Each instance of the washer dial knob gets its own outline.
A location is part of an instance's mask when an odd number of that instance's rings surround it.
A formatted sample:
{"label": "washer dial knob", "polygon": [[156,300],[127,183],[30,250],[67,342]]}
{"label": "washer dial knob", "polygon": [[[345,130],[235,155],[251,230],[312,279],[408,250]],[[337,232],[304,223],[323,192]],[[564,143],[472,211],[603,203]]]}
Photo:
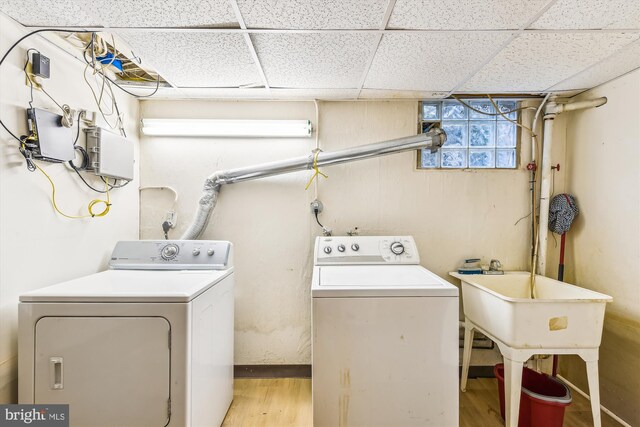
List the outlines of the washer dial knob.
{"label": "washer dial knob", "polygon": [[193,254],[194,256],[198,256],[200,254],[200,250],[199,248],[195,248],[194,250],[193,248]]}
{"label": "washer dial knob", "polygon": [[213,256],[215,252],[214,249],[209,248],[207,252],[208,256]]}
{"label": "washer dial knob", "polygon": [[173,260],[178,255],[179,251],[179,247],[175,244],[169,244],[165,246],[164,246],[161,251],[161,257],[166,260]]}
{"label": "washer dial knob", "polygon": [[358,251],[360,247],[359,246],[357,243],[355,243],[351,245],[351,249],[354,251]]}
{"label": "washer dial knob", "polygon": [[339,252],[344,252],[346,248],[345,247],[343,244],[339,244],[337,248]]}
{"label": "washer dial knob", "polygon": [[332,248],[329,246],[325,246],[323,250],[326,254],[330,254],[332,252]]}
{"label": "washer dial knob", "polygon": [[399,242],[395,242],[391,244],[390,249],[392,253],[396,255],[400,255],[404,253],[405,249],[402,243]]}

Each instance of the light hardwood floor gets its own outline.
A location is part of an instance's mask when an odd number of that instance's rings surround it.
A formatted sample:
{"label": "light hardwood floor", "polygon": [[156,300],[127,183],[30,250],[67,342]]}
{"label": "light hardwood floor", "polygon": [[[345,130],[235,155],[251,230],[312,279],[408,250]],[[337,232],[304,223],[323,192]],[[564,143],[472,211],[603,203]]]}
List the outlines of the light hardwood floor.
{"label": "light hardwood floor", "polygon": [[[277,378],[279,379],[235,379],[234,400],[225,419],[223,427],[312,427],[311,379]],[[497,427],[505,425],[500,416],[496,379],[469,379],[466,393],[460,393],[460,427]],[[564,427],[572,427],[593,426],[589,402],[577,393],[572,392],[573,402],[565,411]],[[618,423],[604,413],[602,413],[602,427],[621,427]]]}
{"label": "light hardwood floor", "polygon": [[312,426],[311,379],[279,378],[275,379],[234,379],[234,399],[222,427],[283,427],[288,426],[303,427]]}

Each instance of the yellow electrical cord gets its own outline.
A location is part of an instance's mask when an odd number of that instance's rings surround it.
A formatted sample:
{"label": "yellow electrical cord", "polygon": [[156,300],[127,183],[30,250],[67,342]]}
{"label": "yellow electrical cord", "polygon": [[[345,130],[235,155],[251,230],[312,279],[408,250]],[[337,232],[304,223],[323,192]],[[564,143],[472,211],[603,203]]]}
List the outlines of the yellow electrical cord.
{"label": "yellow electrical cord", "polygon": [[305,187],[305,190],[309,190],[308,189],[314,180],[317,179],[318,175],[322,175],[326,180],[328,177],[327,175],[319,171],[319,169],[317,165],[317,161],[320,150],[316,150],[314,157],[313,168],[315,172],[310,179]]}
{"label": "yellow electrical cord", "polygon": [[[55,197],[56,193],[56,188],[54,183],[50,176],[41,168],[36,164],[33,165],[46,177],[50,184],[52,189],[51,200],[53,207],[58,214],[70,219],[77,219],[99,217],[104,217],[109,213],[111,204],[110,203],[109,187],[108,178],[105,178],[106,190],[106,200],[99,199],[95,199],[89,202],[87,209],[89,214],[80,216],[68,215],[64,213],[58,208]],[[102,202],[105,206],[102,212],[96,213],[93,212],[93,208]]]}

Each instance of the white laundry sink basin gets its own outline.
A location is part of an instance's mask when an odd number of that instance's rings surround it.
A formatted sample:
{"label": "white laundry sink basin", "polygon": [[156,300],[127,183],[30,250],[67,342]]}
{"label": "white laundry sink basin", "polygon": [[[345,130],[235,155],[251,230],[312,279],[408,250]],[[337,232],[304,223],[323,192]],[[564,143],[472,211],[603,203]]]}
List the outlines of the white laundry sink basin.
{"label": "white laundry sink basin", "polygon": [[542,276],[536,275],[536,299],[531,299],[529,293],[529,272],[509,272],[502,275],[463,275],[456,273],[449,274],[461,280],[464,310],[465,317],[473,323],[508,346],[515,349],[558,348],[596,348],[600,346],[606,302],[613,300],[610,296]]}

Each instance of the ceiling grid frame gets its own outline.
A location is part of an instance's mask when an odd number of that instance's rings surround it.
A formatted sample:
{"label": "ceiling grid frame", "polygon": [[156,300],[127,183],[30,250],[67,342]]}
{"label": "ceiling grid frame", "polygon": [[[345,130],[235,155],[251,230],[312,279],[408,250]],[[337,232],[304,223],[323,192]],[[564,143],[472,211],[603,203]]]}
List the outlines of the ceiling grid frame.
{"label": "ceiling grid frame", "polygon": [[373,49],[371,54],[365,66],[362,76],[358,85],[356,99],[359,99],[365,83],[367,76],[375,58],[382,39],[390,19],[397,0],[388,0],[387,7],[384,15],[379,30],[382,31],[377,38]]}
{"label": "ceiling grid frame", "polygon": [[[262,79],[266,90],[270,92],[270,87],[267,78],[252,41],[249,33],[244,33],[243,35],[248,48],[253,59],[255,63],[259,73]],[[229,1],[238,21],[239,24],[242,30],[247,30],[246,24],[243,18],[237,2],[237,0],[229,0]]]}
{"label": "ceiling grid frame", "polygon": [[501,52],[514,40],[517,38],[555,4],[559,1],[557,0],[551,0],[531,18],[522,25],[517,31],[513,32],[512,36],[508,39],[494,52],[490,55],[488,59],[483,62],[478,66],[455,86],[449,93],[449,95],[456,92],[459,88],[463,86],[473,77],[488,64]]}
{"label": "ceiling grid frame", "polygon": [[[224,91],[226,96],[231,96],[236,90],[239,98],[258,96],[265,99],[276,99],[281,96],[292,97],[306,96],[323,97],[322,91],[327,91],[328,100],[336,96],[343,99],[380,99],[439,98],[448,96],[453,93],[479,93],[493,92],[538,94],[552,91],[567,92],[578,92],[598,85],[639,68],[638,61],[625,57],[638,51],[638,41],[623,46],[614,43],[621,34],[640,36],[640,3],[634,6],[624,4],[630,18],[618,19],[611,25],[608,18],[602,14],[589,12],[589,2],[600,3],[604,0],[585,0],[585,6],[576,12],[581,20],[573,19],[565,11],[563,16],[569,16],[569,26],[562,21],[562,13],[550,13],[556,9],[567,9],[566,3],[570,5],[583,0],[537,0],[523,13],[517,15],[527,20],[517,19],[513,12],[504,14],[513,18],[505,21],[503,16],[498,27],[491,21],[479,0],[458,0],[450,2],[457,5],[452,13],[468,6],[462,21],[467,23],[475,11],[484,13],[484,24],[470,23],[468,28],[450,21],[454,16],[439,20],[439,25],[422,25],[420,16],[399,26],[390,25],[404,0],[343,0],[332,0],[338,2],[338,9],[342,14],[329,22],[325,19],[328,12],[323,8],[315,9],[316,13],[306,17],[303,25],[295,25],[299,20],[287,21],[281,25],[255,25],[246,15],[245,4],[249,0],[230,0],[226,3],[228,25],[220,26],[216,24],[200,26],[180,25],[181,18],[173,17],[166,27],[161,27],[155,15],[148,20],[143,16],[122,23],[106,15],[99,23],[105,22],[106,26],[92,27],[85,24],[97,21],[90,19],[86,22],[82,19],[68,20],[57,25],[54,18],[30,19],[21,11],[22,5],[9,16],[3,5],[0,14],[17,22],[26,20],[25,31],[40,28],[84,29],[103,33],[111,31],[117,34],[121,31],[132,33],[131,37],[145,39],[147,34],[155,32],[172,33],[165,36],[179,38],[178,34],[192,33],[194,37],[236,36],[237,52],[220,52],[222,61],[227,54],[232,59],[244,51],[244,71],[253,70],[254,76],[251,82],[239,82],[228,86],[217,80],[187,81],[172,81],[175,76],[171,76],[168,82],[176,92],[164,91],[168,97],[184,88],[194,88],[211,89],[213,97],[218,90]],[[328,86],[300,86],[286,80],[279,82],[279,88],[272,87],[271,76],[267,77],[273,64],[266,63],[262,55],[258,56],[259,47],[254,36],[279,35],[314,35],[321,40],[334,36],[339,38],[366,37],[359,45],[363,51],[360,57],[360,63],[356,69],[343,63],[337,68],[323,71]],[[368,81],[380,59],[381,51],[387,37],[394,37],[400,34],[419,34],[426,40],[431,40],[437,33],[442,38],[455,37],[462,32],[475,39],[474,33],[480,35],[487,32],[503,34],[494,43],[483,48],[485,55],[481,62],[466,63],[447,84],[438,84],[438,75],[424,70],[415,71],[420,78],[407,81],[400,75],[396,75],[395,61],[405,57],[397,55],[409,54],[410,46],[403,46],[395,55],[386,55],[384,61],[388,66],[381,68],[390,76],[388,82],[372,90]],[[522,41],[545,33],[560,40],[573,35],[599,34],[611,47],[601,46],[602,53],[591,63],[583,61],[570,64],[563,54],[556,61],[551,58],[544,64],[548,74],[555,69],[561,71],[554,80],[548,78],[536,80],[541,84],[527,86],[525,78],[536,69],[538,65],[532,65],[525,71],[526,64],[533,55],[545,47],[534,43],[530,45]],[[274,22],[279,22],[279,9],[275,10],[269,5],[272,0],[257,0],[263,4],[261,14]],[[361,26],[353,24],[362,21],[351,18],[358,8],[371,3],[376,5],[375,9],[367,9],[366,25]],[[405,0],[426,12],[443,0]],[[332,86],[333,79],[338,79],[342,72],[348,68],[352,69],[352,80],[339,88]],[[346,40],[336,44],[332,48],[335,56],[357,44]],[[148,68],[157,69],[154,63],[160,50],[143,56]],[[582,44],[572,50],[577,58],[589,56],[589,47]],[[520,65],[520,71],[512,70],[521,78],[507,79],[511,65]],[[280,58],[280,67],[286,67],[289,62],[287,56]],[[290,0],[304,5],[311,4],[316,0]],[[394,86],[394,81],[405,81],[405,85]],[[455,50],[457,42],[450,42],[450,47]],[[343,7],[341,1],[347,2],[353,6]],[[122,0],[99,0],[117,3]],[[611,0],[613,4],[627,0]],[[546,25],[536,25],[545,19]],[[46,4],[47,0],[33,0]],[[221,20],[214,16],[212,22]],[[157,25],[149,28],[148,23]]]}
{"label": "ceiling grid frame", "polygon": [[[57,26],[66,30],[73,29],[98,32],[116,32],[120,31],[135,32],[158,32],[209,33],[268,34],[320,34],[343,33],[347,34],[368,33],[372,34],[415,33],[468,33],[470,32],[519,33],[596,33],[600,34],[628,32],[640,32],[639,28],[607,29],[533,29],[527,28],[515,30],[503,29],[490,30],[486,29],[474,30],[467,30],[453,29],[449,30],[419,29],[351,29],[347,30],[343,29],[252,29],[248,28],[244,29],[240,28],[178,28],[174,27],[170,28],[158,27],[109,27],[71,26],[67,27]],[[26,28],[35,30],[45,28],[53,28],[48,26],[23,26]]]}

